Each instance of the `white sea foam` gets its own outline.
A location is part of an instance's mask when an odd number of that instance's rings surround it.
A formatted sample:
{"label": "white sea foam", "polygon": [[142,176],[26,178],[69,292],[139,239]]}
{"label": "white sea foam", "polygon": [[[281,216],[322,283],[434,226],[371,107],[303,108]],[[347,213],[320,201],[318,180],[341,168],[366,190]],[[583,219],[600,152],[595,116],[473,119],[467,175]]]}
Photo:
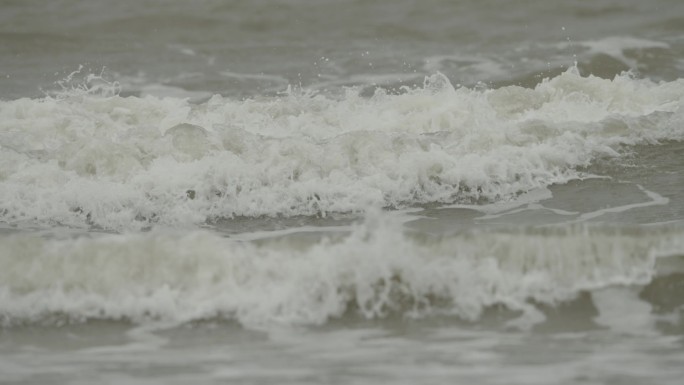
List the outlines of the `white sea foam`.
{"label": "white sea foam", "polygon": [[319,324],[346,314],[372,318],[397,314],[406,316],[455,315],[470,320],[476,320],[488,306],[499,305],[523,312],[522,320],[538,321],[541,314],[530,302],[552,304],[575,298],[580,292],[616,285],[646,284],[654,277],[657,255],[684,254],[684,239],[681,227],[664,227],[643,229],[593,228],[584,226],[492,232],[476,231],[441,237],[427,237],[405,232],[390,216],[373,214],[362,224],[354,226],[348,236],[308,241],[288,237],[253,243],[228,239],[206,231],[184,233],[155,231],[147,233],[82,237],[46,238],[23,234],[0,237],[0,318],[7,324],[94,319],[127,319],[137,322],[157,321],[176,322],[219,318],[234,319],[249,327],[272,324]]}
{"label": "white sea foam", "polygon": [[596,318],[596,322],[611,329],[617,333],[626,334],[636,334],[657,335],[655,327],[655,318],[652,313],[652,306],[647,302],[638,297],[638,291],[633,288],[617,287],[611,287],[592,293],[592,299],[599,313]]}
{"label": "white sea foam", "polygon": [[619,60],[634,69],[638,68],[637,61],[626,56],[626,52],[631,51],[641,51],[651,49],[670,49],[670,45],[664,42],[643,39],[631,37],[623,37],[615,36],[596,40],[575,42],[564,44],[565,46],[576,45],[582,46],[589,49],[588,55],[605,54]]}
{"label": "white sea foam", "polygon": [[0,102],[0,219],[5,222],[94,226],[115,230],[138,229],[152,224],[191,225],[226,216],[299,215],[363,210],[367,206],[393,207],[434,202],[451,203],[501,199],[578,177],[575,167],[588,165],[597,158],[619,156],[621,146],[684,138],[683,121],[684,80],[658,84],[624,75],[611,80],[580,76],[574,69],[530,89],[512,86],[491,90],[454,88],[442,74],[429,77],[423,87],[392,96],[379,91],[367,99],[351,88],[339,99],[311,93],[294,91],[280,97],[237,101],[215,96],[200,105],[176,98],[101,96],[82,89],[51,97]]}
{"label": "white sea foam", "polygon": [[139,91],[141,97],[151,96],[157,98],[175,98],[188,100],[192,102],[205,100],[209,99],[212,95],[211,93],[204,91],[190,91],[177,87],[160,84],[147,84],[139,88]]}
{"label": "white sea foam", "polygon": [[427,73],[455,71],[459,74],[459,79],[466,81],[475,82],[481,79],[498,78],[505,76],[510,69],[500,62],[492,58],[475,55],[465,55],[454,54],[450,55],[438,55],[425,58],[422,69]]}
{"label": "white sea foam", "polygon": [[369,86],[382,86],[391,87],[403,83],[415,83],[424,78],[424,76],[419,74],[393,73],[387,74],[360,74],[342,77],[330,76],[321,76],[322,80],[318,81],[310,87],[310,88],[327,90],[331,89],[336,89],[342,86],[358,85],[366,87]]}

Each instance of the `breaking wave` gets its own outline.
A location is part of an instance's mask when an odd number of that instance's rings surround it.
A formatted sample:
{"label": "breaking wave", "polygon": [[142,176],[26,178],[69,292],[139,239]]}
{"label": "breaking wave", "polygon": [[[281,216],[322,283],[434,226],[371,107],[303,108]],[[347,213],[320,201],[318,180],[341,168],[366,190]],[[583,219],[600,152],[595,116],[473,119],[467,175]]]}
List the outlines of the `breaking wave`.
{"label": "breaking wave", "polygon": [[531,89],[514,86],[491,89],[455,87],[440,73],[426,79],[424,86],[393,95],[378,89],[372,97],[362,97],[356,89],[348,89],[343,97],[335,98],[304,91],[292,91],[278,97],[236,100],[216,96],[198,105],[179,98],[123,97],[106,92],[78,89],[39,99],[23,99],[0,102],[0,218],[2,222],[101,228],[119,231],[141,229],[155,225],[196,225],[221,218],[267,216],[322,215],[331,212],[356,212],[368,207],[404,207],[417,204],[491,201],[579,177],[577,169],[603,157],[619,157],[624,146],[684,138],[684,80],[662,83],[636,79],[626,73],[611,80],[580,76],[574,68]]}

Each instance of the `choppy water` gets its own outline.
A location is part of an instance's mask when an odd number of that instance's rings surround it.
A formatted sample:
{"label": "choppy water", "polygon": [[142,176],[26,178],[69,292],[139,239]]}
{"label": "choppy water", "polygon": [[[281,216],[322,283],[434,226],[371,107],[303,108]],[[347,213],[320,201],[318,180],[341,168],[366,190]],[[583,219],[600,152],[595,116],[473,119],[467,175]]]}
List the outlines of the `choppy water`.
{"label": "choppy water", "polygon": [[23,1],[0,2],[0,384],[306,383],[679,384],[684,373],[684,83],[684,3],[677,1],[514,2],[464,1],[54,1]]}

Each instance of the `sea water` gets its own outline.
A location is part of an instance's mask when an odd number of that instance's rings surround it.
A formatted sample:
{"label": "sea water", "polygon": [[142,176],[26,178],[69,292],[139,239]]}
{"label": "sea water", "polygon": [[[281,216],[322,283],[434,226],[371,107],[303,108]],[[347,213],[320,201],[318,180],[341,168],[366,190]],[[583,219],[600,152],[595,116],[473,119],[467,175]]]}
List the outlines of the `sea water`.
{"label": "sea water", "polygon": [[677,1],[420,1],[50,1],[0,2],[0,384],[219,384],[477,383],[486,384],[680,384],[684,371],[684,3]]}

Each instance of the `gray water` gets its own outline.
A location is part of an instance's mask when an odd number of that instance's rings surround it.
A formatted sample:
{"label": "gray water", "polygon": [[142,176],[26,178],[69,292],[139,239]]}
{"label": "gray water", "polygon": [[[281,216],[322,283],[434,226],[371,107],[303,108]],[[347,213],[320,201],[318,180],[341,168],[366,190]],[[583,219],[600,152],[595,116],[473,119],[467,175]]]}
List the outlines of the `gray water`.
{"label": "gray water", "polygon": [[684,6],[681,1],[304,1],[16,1],[0,1],[0,384],[214,384],[480,383],[485,384],[680,384],[684,369]]}
{"label": "gray water", "polygon": [[156,84],[191,92],[237,96],[254,96],[278,92],[288,85],[334,89],[345,85],[377,83],[390,86],[419,82],[439,70],[455,82],[469,86],[480,82],[494,85],[522,83],[527,86],[578,62],[584,72],[610,77],[629,68],[650,79],[671,81],[679,78],[682,70],[684,7],[679,1],[598,1],[532,2],[470,1],[266,1],[199,1],[191,3],[171,1],[120,2],[94,1],[55,1],[48,3],[29,1],[3,1],[0,34],[2,65],[0,77],[3,100],[40,95],[40,89],[50,89],[53,84],[82,65],[95,74],[105,69],[135,93]]}

